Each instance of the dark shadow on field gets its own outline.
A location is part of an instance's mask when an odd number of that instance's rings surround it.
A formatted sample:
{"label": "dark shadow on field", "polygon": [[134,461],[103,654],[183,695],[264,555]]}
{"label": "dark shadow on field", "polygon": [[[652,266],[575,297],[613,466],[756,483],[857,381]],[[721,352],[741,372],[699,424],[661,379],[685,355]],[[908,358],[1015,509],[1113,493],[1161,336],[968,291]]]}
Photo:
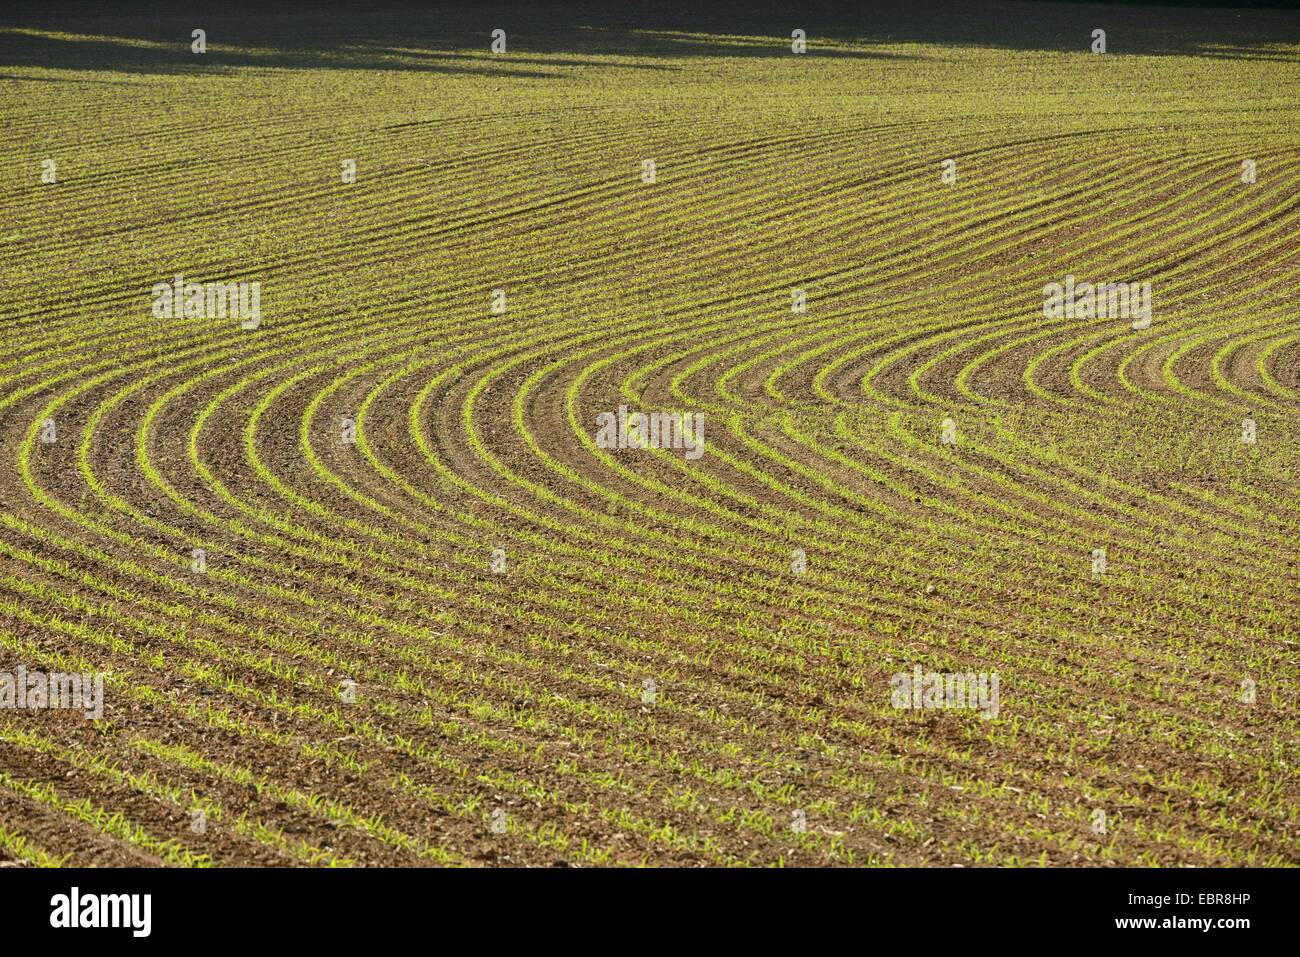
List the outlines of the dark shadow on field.
{"label": "dark shadow on field", "polygon": [[[0,73],[0,80],[42,83],[65,83],[69,81],[49,76],[27,76],[15,74]],[[125,80],[95,80],[83,78],[79,78],[75,81],[79,84],[112,85],[123,85],[129,82]]]}
{"label": "dark shadow on field", "polygon": [[[240,40],[235,28],[223,31],[220,17],[193,18],[213,25],[208,30],[208,51],[200,56],[190,51],[190,27],[171,32],[159,20],[127,35],[135,21],[112,18],[93,23],[67,20],[42,21],[37,25],[17,27],[0,14],[0,67],[26,67],[139,74],[209,75],[229,73],[237,69],[307,69],[392,70],[458,74],[482,74],[487,71],[449,62],[419,62],[381,47],[372,49],[340,39],[335,45],[323,42],[317,47],[286,48],[276,31],[294,29],[282,20],[249,34],[250,20],[242,20],[238,28],[245,36]],[[493,75],[548,79],[555,74],[518,68],[508,61],[491,64]],[[254,48],[246,51],[221,50],[222,45]],[[113,35],[92,35],[89,30],[111,30]],[[168,46],[137,46],[141,41]],[[51,35],[47,32],[75,35],[66,36]]]}
{"label": "dark shadow on field", "polygon": [[[1270,45],[1300,42],[1300,11],[1293,9],[1230,9],[1012,0],[979,3],[944,0],[886,0],[864,3],[818,2],[646,0],[642,2],[447,2],[399,3],[394,0],[328,0],[297,6],[235,0],[169,6],[155,2],[119,2],[106,9],[101,1],[63,0],[56,5],[20,0],[0,6],[0,67],[31,67],[138,74],[217,74],[245,68],[387,70],[541,78],[564,77],[566,69],[605,68],[674,69],[674,61],[689,57],[789,57],[791,30],[806,30],[810,57],[899,58],[879,48],[886,44],[913,43],[1039,51],[1088,52],[1093,28],[1106,29],[1108,55],[1173,54],[1250,59],[1300,59]],[[490,33],[498,27],[508,31],[508,52],[500,57],[489,54]],[[199,56],[190,51],[192,29],[207,31],[208,53]],[[653,63],[592,59],[613,55],[646,58]]]}

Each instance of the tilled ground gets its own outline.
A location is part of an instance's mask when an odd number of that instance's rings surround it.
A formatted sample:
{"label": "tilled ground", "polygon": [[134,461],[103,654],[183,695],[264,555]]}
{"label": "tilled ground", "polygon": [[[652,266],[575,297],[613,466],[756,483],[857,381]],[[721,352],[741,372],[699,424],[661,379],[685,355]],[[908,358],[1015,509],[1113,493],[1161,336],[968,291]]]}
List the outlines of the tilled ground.
{"label": "tilled ground", "polygon": [[[20,9],[0,31],[7,132],[0,400],[0,671],[102,675],[104,714],[0,707],[0,863],[127,865],[1268,865],[1297,863],[1296,674],[1300,509],[1296,486],[1300,337],[1288,312],[1300,271],[1296,105],[1300,32],[1291,13],[1193,11],[1177,38],[1139,12],[1106,10],[1114,52],[1088,53],[1094,8],[1050,4],[1014,38],[945,6],[887,8],[877,36],[844,14],[792,26],[780,10],[662,11],[678,28],[648,32],[593,9],[508,7],[447,17],[210,18],[208,60],[174,51],[179,22]],[[156,316],[148,292],[180,271],[193,281],[261,281],[262,319]],[[1044,286],[1066,279],[1151,283],[1152,325],[1135,330],[1129,317],[1043,314]],[[702,414],[704,451],[600,447],[597,417],[620,410]],[[915,671],[995,676],[996,707],[896,708],[894,682]],[[504,23],[510,52],[493,55],[480,39]],[[807,28],[810,53],[788,53],[791,26]],[[40,183],[39,156],[58,157],[58,182]],[[67,37],[98,37],[79,64]],[[940,180],[943,158],[957,157],[957,183]],[[1257,160],[1258,182],[1239,180],[1244,157]]]}

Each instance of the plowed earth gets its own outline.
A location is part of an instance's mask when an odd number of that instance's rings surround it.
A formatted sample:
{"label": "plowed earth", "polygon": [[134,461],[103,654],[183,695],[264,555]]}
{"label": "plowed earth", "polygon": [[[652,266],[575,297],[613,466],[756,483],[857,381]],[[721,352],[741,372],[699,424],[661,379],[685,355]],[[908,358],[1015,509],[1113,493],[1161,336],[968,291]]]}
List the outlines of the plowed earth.
{"label": "plowed earth", "polygon": [[[649,7],[637,14],[526,5],[412,13],[369,4],[283,18],[250,9],[161,19],[17,4],[0,15],[0,670],[103,673],[103,716],[0,707],[0,863],[126,865],[1272,865],[1297,863],[1300,332],[1294,302],[1300,282],[1300,25],[1292,12],[1179,12],[1042,4],[908,4],[864,17],[826,12],[796,22],[775,7]],[[599,448],[596,416],[619,409],[703,413],[705,452]],[[1066,278],[1152,284],[1151,328],[1112,317],[1045,318],[1042,289]],[[156,317],[150,289],[180,272],[193,282],[261,282],[261,320]],[[997,713],[892,707],[891,676],[914,670],[998,675]],[[208,52],[190,52],[191,29],[207,30]],[[1107,29],[1108,53],[1089,51],[1095,27]],[[794,28],[807,30],[808,53],[790,52]]]}

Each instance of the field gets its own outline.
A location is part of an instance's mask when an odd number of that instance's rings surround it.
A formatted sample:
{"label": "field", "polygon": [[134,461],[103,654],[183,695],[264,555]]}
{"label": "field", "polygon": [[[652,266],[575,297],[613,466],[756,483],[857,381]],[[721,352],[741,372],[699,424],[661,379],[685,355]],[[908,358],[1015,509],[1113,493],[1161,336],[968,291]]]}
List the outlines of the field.
{"label": "field", "polygon": [[[1300,485],[1300,15],[1294,11],[917,2],[793,14],[780,4],[328,6],[313,13],[228,4],[184,15],[63,3],[5,5],[0,26],[0,672],[102,677],[101,718],[0,693],[0,864],[29,865],[1275,866],[1300,864]],[[1135,297],[1053,310],[1050,289],[1149,283],[1149,316]],[[647,449],[641,413],[666,413]]]}

